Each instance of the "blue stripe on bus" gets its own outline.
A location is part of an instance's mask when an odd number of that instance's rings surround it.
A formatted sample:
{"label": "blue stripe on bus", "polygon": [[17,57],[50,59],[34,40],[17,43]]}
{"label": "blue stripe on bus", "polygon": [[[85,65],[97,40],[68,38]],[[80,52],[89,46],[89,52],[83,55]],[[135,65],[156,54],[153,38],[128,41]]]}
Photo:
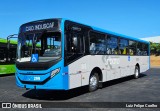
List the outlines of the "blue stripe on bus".
{"label": "blue stripe on bus", "polygon": [[116,36],[128,39],[139,41],[145,43],[150,43],[148,41],[142,40],[138,38],[133,37],[124,35],[122,34],[118,34],[118,33],[106,30],[94,27],[92,27],[93,29],[98,31],[106,33],[115,35]]}
{"label": "blue stripe on bus", "polygon": [[68,67],[69,66],[63,68],[63,86],[65,90],[68,90],[69,88],[69,76]]}
{"label": "blue stripe on bus", "polygon": [[95,30],[99,31],[103,33],[113,34],[113,35],[122,37],[123,38],[134,40],[146,43],[150,43],[147,41],[143,40],[139,38],[129,36],[121,34],[107,30],[102,29],[94,26],[87,25],[83,23],[78,22],[64,18],[61,20],[67,20],[81,24],[91,27],[94,31]]}
{"label": "blue stripe on bus", "polygon": [[[65,90],[68,90],[69,88],[69,79],[68,70],[68,66],[64,67],[63,68],[63,75],[62,73],[63,77],[63,86]],[[64,56],[65,49],[64,51],[65,46],[64,41],[65,43],[65,37],[64,32],[65,34],[64,29],[65,19],[62,19],[61,22],[61,28],[62,34],[61,32],[62,36],[61,34],[62,38],[62,58],[64,58],[65,54]],[[63,67],[64,65],[64,61],[62,65]]]}

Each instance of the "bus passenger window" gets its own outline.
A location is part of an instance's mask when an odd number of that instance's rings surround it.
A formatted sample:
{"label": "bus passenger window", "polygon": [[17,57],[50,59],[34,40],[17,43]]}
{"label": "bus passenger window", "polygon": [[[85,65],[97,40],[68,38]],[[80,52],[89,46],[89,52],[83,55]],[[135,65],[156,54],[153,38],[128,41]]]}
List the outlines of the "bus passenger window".
{"label": "bus passenger window", "polygon": [[143,52],[142,49],[143,51],[142,46],[143,44],[139,42],[137,42],[137,51],[136,49],[137,54],[135,55],[143,55]]}
{"label": "bus passenger window", "polygon": [[98,33],[94,32],[90,32],[90,54],[105,54],[106,50],[105,39],[105,35],[103,34]]}
{"label": "bus passenger window", "polygon": [[143,55],[147,56],[148,54],[148,45],[145,43],[143,43],[142,46],[142,55]]}
{"label": "bus passenger window", "polygon": [[134,50],[130,49],[129,50],[130,55],[133,55],[133,51]]}
{"label": "bus passenger window", "polygon": [[107,48],[107,52],[105,53],[110,54],[111,54],[111,48]]}
{"label": "bus passenger window", "polygon": [[136,44],[138,44],[134,41],[129,40],[129,54],[132,55],[136,55]]}
{"label": "bus passenger window", "polygon": [[119,44],[119,54],[125,55],[128,54],[128,40],[124,39],[120,39]]}
{"label": "bus passenger window", "polygon": [[96,48],[95,43],[89,43],[91,44],[90,47],[90,53],[93,54],[95,53]]}
{"label": "bus passenger window", "polygon": [[0,51],[0,63],[3,62],[5,62],[5,51],[4,48],[5,50],[4,46],[3,49],[1,46]]}
{"label": "bus passenger window", "polygon": [[118,41],[117,37],[109,35],[107,37],[107,47],[108,51],[107,49],[107,54],[112,54],[115,55],[113,54],[117,55],[118,53]]}

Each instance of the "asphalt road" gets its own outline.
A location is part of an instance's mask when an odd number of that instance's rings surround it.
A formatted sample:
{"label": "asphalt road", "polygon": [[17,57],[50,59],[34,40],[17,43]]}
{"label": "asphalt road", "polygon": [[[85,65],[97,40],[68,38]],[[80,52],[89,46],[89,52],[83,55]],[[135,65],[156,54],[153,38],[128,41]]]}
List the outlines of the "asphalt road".
{"label": "asphalt road", "polygon": [[[150,70],[142,74],[141,75],[139,79],[133,79],[133,77],[132,76],[119,79],[107,82],[103,84],[103,88],[96,91],[90,93],[86,91],[86,87],[79,88],[68,91],[54,91],[34,90],[27,90],[17,87],[15,83],[15,79],[14,75],[10,76],[8,76],[0,77],[0,101],[3,102],[160,102],[160,68],[151,68]],[[154,111],[156,110],[158,111],[160,109],[150,109],[152,108],[144,109],[137,109],[133,108],[127,109],[129,108],[114,109],[106,108],[109,110],[123,111],[124,109],[125,111],[142,110]],[[90,111],[103,110],[107,110],[105,109],[99,109],[95,108],[97,109],[85,109]],[[55,110],[65,110],[59,108]],[[37,109],[29,109],[34,111]],[[64,109],[70,111],[69,107],[68,109]],[[79,110],[85,110],[83,109],[76,109]],[[51,108],[47,110],[52,110]]]}

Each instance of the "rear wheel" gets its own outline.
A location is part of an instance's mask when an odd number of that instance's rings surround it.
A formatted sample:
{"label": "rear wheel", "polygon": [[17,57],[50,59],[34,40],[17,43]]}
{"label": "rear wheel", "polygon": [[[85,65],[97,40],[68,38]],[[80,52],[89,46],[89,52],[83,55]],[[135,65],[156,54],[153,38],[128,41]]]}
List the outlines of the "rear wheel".
{"label": "rear wheel", "polygon": [[134,78],[136,79],[139,78],[140,70],[139,72],[139,67],[137,65],[135,68]]}
{"label": "rear wheel", "polygon": [[89,91],[91,92],[97,90],[99,85],[99,78],[98,73],[95,72],[90,76],[89,81]]}

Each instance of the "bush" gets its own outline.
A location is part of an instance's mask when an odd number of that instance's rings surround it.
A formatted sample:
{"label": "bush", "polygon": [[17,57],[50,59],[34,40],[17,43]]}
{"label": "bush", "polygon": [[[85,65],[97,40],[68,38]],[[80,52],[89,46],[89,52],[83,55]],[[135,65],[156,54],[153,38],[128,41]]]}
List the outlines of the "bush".
{"label": "bush", "polygon": [[160,43],[154,43],[150,42],[150,51],[151,55],[156,55],[156,56],[160,55]]}

